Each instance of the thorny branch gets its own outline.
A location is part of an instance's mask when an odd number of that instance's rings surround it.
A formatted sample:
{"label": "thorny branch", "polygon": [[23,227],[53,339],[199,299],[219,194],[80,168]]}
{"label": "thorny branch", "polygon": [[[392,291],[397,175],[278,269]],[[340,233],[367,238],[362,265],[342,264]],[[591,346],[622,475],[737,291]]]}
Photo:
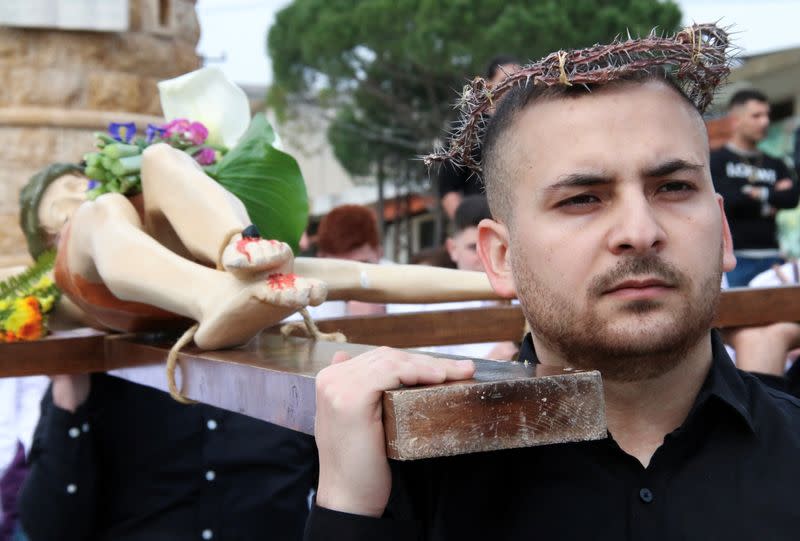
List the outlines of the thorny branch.
{"label": "thorny branch", "polygon": [[529,84],[550,86],[557,85],[594,85],[606,83],[638,72],[671,67],[674,79],[701,113],[711,103],[715,90],[729,73],[732,54],[727,30],[713,24],[689,26],[672,37],[660,37],[652,33],[645,38],[621,40],[617,39],[610,44],[594,46],[579,50],[554,52],[537,62],[532,63],[511,74],[491,89],[483,78],[477,77],[465,86],[457,106],[460,111],[459,120],[451,135],[450,145],[422,158],[428,167],[437,162],[448,162],[457,167],[466,167],[480,174],[481,165],[475,158],[485,132],[488,114],[498,99],[515,87]]}

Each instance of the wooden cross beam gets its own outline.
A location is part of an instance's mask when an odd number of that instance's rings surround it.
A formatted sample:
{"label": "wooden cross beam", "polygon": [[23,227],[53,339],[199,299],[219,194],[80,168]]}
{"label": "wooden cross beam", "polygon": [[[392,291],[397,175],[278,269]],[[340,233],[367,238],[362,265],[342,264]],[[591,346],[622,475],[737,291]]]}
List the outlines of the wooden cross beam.
{"label": "wooden cross beam", "polygon": [[[500,306],[446,311],[373,316],[362,318],[337,318],[316,322],[322,332],[341,332],[353,343],[380,345],[402,348],[497,341],[518,341],[523,334],[524,316],[518,305]],[[783,286],[770,288],[733,288],[722,291],[713,327],[724,328],[767,325],[771,323],[791,321],[800,322],[800,286]]]}
{"label": "wooden cross beam", "polygon": [[[393,458],[410,459],[605,437],[605,416],[601,382],[598,372],[553,371],[541,366],[478,360],[475,380],[442,385],[399,389],[385,393],[384,404],[388,454]],[[312,434],[315,407],[314,378],[338,349],[357,355],[375,344],[403,347],[520,339],[523,321],[521,311],[515,305],[494,308],[330,320],[318,323],[324,331],[342,330],[356,344],[334,344],[297,338],[283,339],[272,328],[243,348],[205,353],[187,347],[181,355],[185,393],[193,399]],[[89,330],[79,330],[55,334],[40,342],[0,344],[0,376],[106,371],[132,381],[167,390],[163,363],[174,338],[152,342],[147,336],[111,335]],[[763,324],[780,321],[800,321],[800,286],[757,290],[743,289],[723,291],[716,323],[723,327]]]}

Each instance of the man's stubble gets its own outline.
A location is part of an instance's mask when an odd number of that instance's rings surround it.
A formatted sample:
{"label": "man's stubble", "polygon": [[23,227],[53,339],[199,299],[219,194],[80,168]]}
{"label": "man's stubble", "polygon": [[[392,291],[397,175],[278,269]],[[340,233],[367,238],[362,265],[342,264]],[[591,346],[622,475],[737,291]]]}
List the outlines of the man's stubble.
{"label": "man's stubble", "polygon": [[[690,349],[707,336],[716,311],[720,292],[722,248],[720,246],[718,271],[701,277],[699,289],[694,288],[693,279],[656,255],[626,257],[610,270],[594,278],[584,293],[588,308],[581,313],[574,300],[549,289],[538,281],[526,263],[525,254],[512,250],[511,264],[521,306],[536,339],[574,368],[599,370],[605,379],[620,381],[639,381],[657,377],[670,371],[680,364]],[[624,280],[645,277],[657,277],[675,286],[675,294],[681,295],[676,308],[670,309],[661,300],[623,302],[608,319],[601,317],[597,310],[597,303],[602,301],[603,292]],[[636,328],[636,323],[629,323],[623,328],[614,328],[615,315],[631,320],[631,315],[640,317],[642,325]],[[665,311],[669,316],[648,322],[645,318]]]}

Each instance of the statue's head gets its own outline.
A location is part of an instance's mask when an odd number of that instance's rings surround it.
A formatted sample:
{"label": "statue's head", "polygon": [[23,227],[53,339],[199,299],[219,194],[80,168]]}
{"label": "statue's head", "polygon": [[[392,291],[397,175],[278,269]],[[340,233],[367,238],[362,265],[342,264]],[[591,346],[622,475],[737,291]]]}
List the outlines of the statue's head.
{"label": "statue's head", "polygon": [[35,258],[45,251],[55,246],[58,233],[80,204],[85,201],[89,180],[83,176],[81,167],[75,164],[56,163],[33,175],[20,192],[20,225],[26,237],[30,254]]}

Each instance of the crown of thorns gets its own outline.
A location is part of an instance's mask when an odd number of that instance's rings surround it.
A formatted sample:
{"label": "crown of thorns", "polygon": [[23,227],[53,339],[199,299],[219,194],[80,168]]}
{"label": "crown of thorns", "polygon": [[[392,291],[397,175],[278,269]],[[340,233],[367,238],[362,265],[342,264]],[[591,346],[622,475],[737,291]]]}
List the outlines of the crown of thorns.
{"label": "crown of thorns", "polygon": [[448,162],[457,167],[465,167],[480,173],[481,165],[476,159],[486,127],[487,113],[494,107],[494,103],[515,87],[529,84],[549,86],[560,85],[582,85],[589,89],[589,85],[603,84],[638,73],[667,68],[676,82],[701,113],[711,103],[716,89],[730,71],[731,49],[727,31],[714,23],[689,26],[672,37],[659,37],[653,31],[647,38],[621,40],[616,38],[613,43],[570,51],[557,51],[508,75],[503,81],[491,88],[483,78],[477,77],[465,86],[457,106],[460,119],[451,135],[449,145],[423,158],[428,167],[435,162]]}

